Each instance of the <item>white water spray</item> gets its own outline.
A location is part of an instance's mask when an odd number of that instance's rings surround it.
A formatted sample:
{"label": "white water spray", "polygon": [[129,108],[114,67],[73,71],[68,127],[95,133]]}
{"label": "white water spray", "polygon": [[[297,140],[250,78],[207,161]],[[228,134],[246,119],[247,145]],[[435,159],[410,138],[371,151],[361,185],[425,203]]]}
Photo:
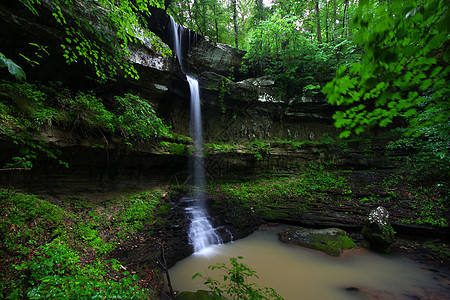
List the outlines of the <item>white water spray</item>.
{"label": "white water spray", "polygon": [[[221,244],[222,240],[212,225],[206,209],[204,192],[205,174],[203,155],[203,149],[202,126],[200,97],[198,81],[188,75],[186,75],[189,84],[191,101],[190,116],[190,123],[191,135],[194,142],[194,151],[190,158],[190,171],[193,178],[194,189],[192,198],[183,199],[191,205],[186,209],[190,222],[188,236],[190,244],[194,247],[194,252],[197,253],[207,248],[212,245]],[[182,46],[181,46],[184,28],[175,23],[171,16],[171,27],[173,39],[173,46],[182,70],[184,73],[184,66],[182,60]]]}

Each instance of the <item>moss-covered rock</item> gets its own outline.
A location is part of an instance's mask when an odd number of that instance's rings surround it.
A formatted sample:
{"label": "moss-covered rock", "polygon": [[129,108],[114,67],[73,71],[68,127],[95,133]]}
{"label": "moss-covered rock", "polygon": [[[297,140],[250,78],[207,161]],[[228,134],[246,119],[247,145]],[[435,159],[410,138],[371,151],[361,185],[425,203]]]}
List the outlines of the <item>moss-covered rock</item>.
{"label": "moss-covered rock", "polygon": [[391,245],[394,243],[395,239],[394,235],[395,233],[392,227],[389,222],[389,213],[384,207],[380,206],[370,212],[369,216],[366,220],[362,232],[364,238],[369,247],[375,251],[383,253],[391,253]]}
{"label": "moss-covered rock", "polygon": [[336,228],[318,229],[310,229],[299,227],[293,227],[287,231],[280,233],[279,238],[282,242],[284,242],[321,251],[329,255],[338,256],[345,251],[357,247],[355,243],[349,238],[344,230]]}

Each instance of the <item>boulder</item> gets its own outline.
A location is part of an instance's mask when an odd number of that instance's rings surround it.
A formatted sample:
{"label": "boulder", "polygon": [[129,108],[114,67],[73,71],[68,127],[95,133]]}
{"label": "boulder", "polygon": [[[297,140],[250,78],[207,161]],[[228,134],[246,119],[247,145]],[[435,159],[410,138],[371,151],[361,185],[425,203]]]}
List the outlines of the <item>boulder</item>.
{"label": "boulder", "polygon": [[199,41],[196,46],[192,48],[188,55],[188,62],[190,71],[193,73],[199,74],[204,71],[213,71],[224,76],[228,76],[237,74],[241,66],[243,57],[246,52],[236,49],[229,45],[215,42],[204,38]]}
{"label": "boulder", "polygon": [[284,242],[312,249],[318,250],[330,255],[338,256],[345,251],[357,247],[355,243],[349,238],[344,230],[336,228],[318,229],[311,229],[299,227],[293,227],[287,231],[280,233],[279,238],[282,242]]}
{"label": "boulder", "polygon": [[365,222],[362,232],[365,241],[371,249],[378,252],[385,253],[391,253],[391,244],[395,241],[394,234],[395,233],[389,222],[389,213],[386,208],[380,206],[375,209],[371,211],[368,217]]}

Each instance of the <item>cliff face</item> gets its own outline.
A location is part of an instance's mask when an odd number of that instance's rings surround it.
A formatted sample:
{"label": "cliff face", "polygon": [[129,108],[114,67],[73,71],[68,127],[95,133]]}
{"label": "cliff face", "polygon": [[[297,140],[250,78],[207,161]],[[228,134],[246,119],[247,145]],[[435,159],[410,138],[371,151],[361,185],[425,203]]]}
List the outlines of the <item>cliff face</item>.
{"label": "cliff face", "polygon": [[[307,163],[324,160],[326,151],[311,147],[304,147],[296,150],[270,146],[261,159],[261,150],[249,145],[255,141],[284,140],[315,143],[337,135],[331,119],[334,110],[322,100],[302,95],[293,99],[284,99],[277,91],[276,83],[271,77],[253,78],[244,78],[240,70],[244,53],[229,46],[213,42],[186,30],[187,39],[195,35],[196,43],[188,41],[193,47],[185,47],[183,56],[187,64],[187,70],[198,77],[201,90],[204,138],[206,143],[231,143],[243,145],[230,152],[212,151],[207,158],[208,167],[219,177],[224,178],[238,174],[249,176],[260,174],[261,170],[275,170],[291,172]],[[24,67],[29,82],[39,82],[58,81],[73,90],[93,90],[96,95],[112,105],[114,96],[132,93],[146,99],[155,106],[157,114],[178,134],[189,136],[189,89],[186,79],[174,57],[163,56],[148,38],[137,44],[129,44],[130,59],[140,76],[138,80],[118,76],[115,81],[100,82],[93,80],[94,72],[90,66],[80,63],[66,64],[60,44],[65,38],[64,28],[52,18],[53,6],[45,1],[39,10],[39,16],[33,14],[17,1],[4,1],[0,6],[0,51]],[[43,141],[61,152],[60,159],[69,163],[69,169],[50,159],[40,159],[30,171],[16,172],[0,172],[1,185],[11,184],[40,190],[48,188],[65,192],[72,190],[99,190],[184,181],[187,177],[187,152],[165,151],[158,143],[132,150],[119,139],[107,135],[87,133],[76,134],[66,126],[61,128],[56,125],[36,133],[35,139]],[[150,28],[171,46],[169,17],[162,10],[154,9],[148,23]],[[104,30],[101,20],[106,14],[100,7],[79,1],[77,9],[100,30]],[[21,60],[19,52],[32,58],[34,49],[30,42],[43,46],[48,54],[43,56],[38,65],[31,67]],[[8,137],[2,136],[0,161],[2,165],[20,150]],[[2,78],[9,78],[6,70],[1,70]]]}

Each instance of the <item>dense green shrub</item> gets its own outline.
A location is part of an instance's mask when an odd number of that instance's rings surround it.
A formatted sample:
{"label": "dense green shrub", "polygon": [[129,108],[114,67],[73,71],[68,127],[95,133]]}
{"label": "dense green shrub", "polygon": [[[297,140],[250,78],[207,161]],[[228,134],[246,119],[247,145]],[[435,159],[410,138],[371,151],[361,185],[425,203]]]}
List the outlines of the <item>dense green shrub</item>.
{"label": "dense green shrub", "polygon": [[26,296],[30,299],[54,298],[91,299],[98,297],[105,299],[146,299],[145,292],[136,285],[139,278],[135,275],[130,276],[129,272],[123,272],[120,279],[116,281],[108,279],[107,270],[111,269],[115,272],[119,272],[120,266],[117,260],[99,261],[95,261],[89,264],[85,264],[80,261],[81,255],[76,251],[71,248],[65,243],[57,239],[38,248],[33,257],[19,265],[14,266],[16,270],[24,271],[29,274],[28,281],[31,287],[27,289]]}
{"label": "dense green shrub", "polygon": [[118,105],[116,115],[117,129],[126,137],[146,139],[152,139],[170,136],[170,127],[164,124],[162,120],[157,116],[152,104],[135,95],[129,94],[125,94],[124,97],[116,96],[114,98]]}
{"label": "dense green shrub", "polygon": [[46,200],[12,190],[0,190],[0,272],[5,275],[0,280],[0,298],[5,299],[27,298],[34,299],[67,297],[81,299],[92,299],[98,297],[104,299],[147,299],[149,291],[141,287],[135,273],[126,272],[117,260],[106,258],[120,244],[124,244],[135,234],[144,228],[144,224],[153,222],[161,194],[158,190],[127,194],[117,198],[113,206],[100,206],[74,198],[67,199],[67,203],[63,205],[55,205]]}

